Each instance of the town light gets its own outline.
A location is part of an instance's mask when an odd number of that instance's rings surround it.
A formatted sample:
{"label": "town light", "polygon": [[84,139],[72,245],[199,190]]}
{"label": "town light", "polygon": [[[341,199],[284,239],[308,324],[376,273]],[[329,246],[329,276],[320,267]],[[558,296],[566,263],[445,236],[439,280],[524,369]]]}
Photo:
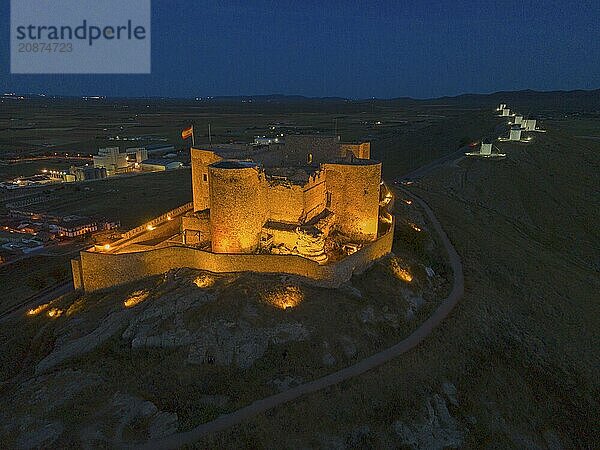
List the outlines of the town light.
{"label": "town light", "polygon": [[149,224],[150,225],[146,225],[148,226],[146,227],[148,231],[151,231],[155,229],[155,227]]}
{"label": "town light", "polygon": [[110,244],[106,244],[103,246],[104,250],[108,251],[109,250],[110,250],[111,247]]}

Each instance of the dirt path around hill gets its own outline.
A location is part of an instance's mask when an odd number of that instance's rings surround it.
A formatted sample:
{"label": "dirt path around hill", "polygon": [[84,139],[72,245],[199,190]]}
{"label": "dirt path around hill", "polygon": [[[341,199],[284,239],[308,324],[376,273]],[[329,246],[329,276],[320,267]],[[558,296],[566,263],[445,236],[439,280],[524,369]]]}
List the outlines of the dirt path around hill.
{"label": "dirt path around hill", "polygon": [[409,336],[393,346],[366,358],[350,366],[310,382],[305,383],[277,394],[255,401],[249,405],[238,410],[220,416],[215,420],[200,425],[188,431],[175,434],[137,446],[130,446],[122,442],[122,446],[139,449],[174,449],[194,443],[207,434],[219,432],[283,404],[334,385],[348,380],[380,366],[414,348],[428,336],[448,315],[464,294],[464,279],[461,259],[429,206],[420,198],[403,188],[396,188],[406,195],[413,198],[421,207],[428,217],[435,230],[438,234],[448,255],[449,262],[453,270],[453,287],[448,297],[444,299],[434,313]]}

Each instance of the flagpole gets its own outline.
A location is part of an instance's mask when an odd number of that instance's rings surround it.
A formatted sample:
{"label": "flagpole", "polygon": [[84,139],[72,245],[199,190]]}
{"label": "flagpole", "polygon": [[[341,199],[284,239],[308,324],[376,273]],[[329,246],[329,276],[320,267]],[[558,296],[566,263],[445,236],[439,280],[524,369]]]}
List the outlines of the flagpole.
{"label": "flagpole", "polygon": [[209,145],[212,150],[212,141],[211,130],[211,126],[209,122],[208,127],[209,141]]}
{"label": "flagpole", "polygon": [[193,123],[191,127],[192,129],[192,147],[195,147],[195,143],[194,128]]}

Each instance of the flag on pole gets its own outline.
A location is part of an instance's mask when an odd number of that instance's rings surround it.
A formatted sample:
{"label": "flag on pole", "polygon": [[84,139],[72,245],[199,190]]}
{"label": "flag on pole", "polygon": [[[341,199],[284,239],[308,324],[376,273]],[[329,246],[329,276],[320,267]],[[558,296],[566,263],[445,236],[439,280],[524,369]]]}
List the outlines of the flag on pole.
{"label": "flag on pole", "polygon": [[191,137],[193,137],[193,126],[190,126],[182,131],[181,134],[183,140],[187,139]]}

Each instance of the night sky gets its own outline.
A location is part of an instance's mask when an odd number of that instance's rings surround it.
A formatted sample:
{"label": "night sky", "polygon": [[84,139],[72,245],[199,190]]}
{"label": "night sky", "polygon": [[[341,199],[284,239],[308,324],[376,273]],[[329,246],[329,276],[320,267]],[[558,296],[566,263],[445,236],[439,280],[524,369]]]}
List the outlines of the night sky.
{"label": "night sky", "polygon": [[152,75],[10,75],[9,52],[9,1],[0,0],[0,90],[22,93],[47,93],[61,95],[154,96],[185,97],[230,95],[293,94],[312,96],[339,96],[351,98],[386,98],[408,96],[417,98],[523,89],[550,90],[593,89],[600,87],[600,1],[557,1],[535,2],[525,0],[463,1],[311,1],[243,1],[153,0],[152,45]]}

